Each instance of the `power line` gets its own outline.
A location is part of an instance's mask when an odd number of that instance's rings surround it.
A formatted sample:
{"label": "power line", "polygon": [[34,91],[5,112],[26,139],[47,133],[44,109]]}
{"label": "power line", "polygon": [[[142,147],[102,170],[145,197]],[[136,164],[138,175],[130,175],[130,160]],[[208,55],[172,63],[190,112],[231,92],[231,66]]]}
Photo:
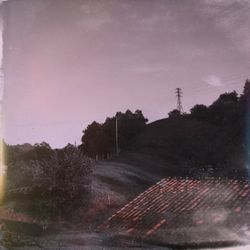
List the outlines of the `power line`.
{"label": "power line", "polygon": [[[250,77],[248,76],[241,76],[239,77],[232,77],[231,79],[221,78],[222,82],[222,85],[217,87],[219,91],[220,87],[224,87],[239,86],[244,85],[244,81]],[[205,90],[215,90],[215,86],[208,84],[203,84],[192,88],[192,91],[199,92]]]}

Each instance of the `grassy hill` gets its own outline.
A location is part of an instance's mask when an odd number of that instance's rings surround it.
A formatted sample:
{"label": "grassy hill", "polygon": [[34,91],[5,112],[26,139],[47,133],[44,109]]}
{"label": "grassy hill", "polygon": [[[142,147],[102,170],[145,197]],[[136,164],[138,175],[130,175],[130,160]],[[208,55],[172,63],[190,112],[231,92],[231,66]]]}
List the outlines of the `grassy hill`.
{"label": "grassy hill", "polygon": [[244,159],[244,155],[242,149],[239,145],[238,141],[239,135],[236,131],[232,131],[232,126],[221,126],[191,118],[187,116],[178,116],[180,117],[169,118],[156,121],[147,125],[143,131],[138,135],[136,144],[133,150],[125,153],[123,157],[131,162],[138,163],[141,167],[145,167],[149,164],[152,171],[160,172],[164,176],[209,176],[213,175],[220,176],[241,176],[245,174]]}

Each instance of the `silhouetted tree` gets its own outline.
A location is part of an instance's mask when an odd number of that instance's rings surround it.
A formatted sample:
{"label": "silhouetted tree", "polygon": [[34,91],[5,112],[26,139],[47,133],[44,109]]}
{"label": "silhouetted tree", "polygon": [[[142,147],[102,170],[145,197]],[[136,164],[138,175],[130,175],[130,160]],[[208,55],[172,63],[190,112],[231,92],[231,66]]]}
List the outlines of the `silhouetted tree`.
{"label": "silhouetted tree", "polygon": [[199,120],[206,120],[208,117],[208,110],[207,106],[206,106],[202,104],[199,104],[195,105],[192,109],[191,107],[190,113],[191,117]]}
{"label": "silhouetted tree", "polygon": [[180,111],[176,109],[173,110],[168,113],[168,117],[170,118],[174,118],[182,116],[181,115]]}
{"label": "silhouetted tree", "polygon": [[[249,148],[250,144],[250,79],[247,79],[245,83],[242,95],[240,97],[240,117],[241,119],[240,126],[242,129],[242,139],[244,147],[245,158],[247,169],[250,165],[250,152]],[[248,172],[250,172],[250,171],[248,168]]]}
{"label": "silhouetted tree", "polygon": [[220,125],[224,125],[229,124],[238,120],[239,110],[239,99],[237,93],[234,91],[230,93],[225,93],[221,95],[220,96],[213,104],[209,106],[209,121],[216,124]]}
{"label": "silhouetted tree", "polygon": [[119,146],[121,150],[126,150],[130,148],[135,144],[136,140],[136,136],[142,131],[146,124],[147,120],[144,116],[140,110],[136,110],[134,113],[128,110],[124,113],[118,111],[114,117],[108,117],[103,124],[99,124],[95,122],[90,125],[84,130],[84,134],[82,137],[82,143],[81,147],[85,154],[94,157],[97,155],[106,157],[107,153],[115,153],[116,137],[116,119],[118,119],[118,128]]}
{"label": "silhouetted tree", "polygon": [[105,149],[105,145],[106,141],[105,136],[102,125],[94,121],[94,122],[89,125],[88,126],[83,132],[84,134],[82,137],[82,147],[81,147],[85,154],[89,155],[91,157],[95,157],[96,155],[104,153]]}
{"label": "silhouetted tree", "polygon": [[135,144],[136,140],[136,136],[142,131],[147,121],[147,119],[145,118],[140,110],[136,110],[134,114],[129,110],[128,110],[124,113],[117,113],[116,116],[118,117],[119,133],[119,144],[121,148],[121,149],[126,150],[128,149]]}

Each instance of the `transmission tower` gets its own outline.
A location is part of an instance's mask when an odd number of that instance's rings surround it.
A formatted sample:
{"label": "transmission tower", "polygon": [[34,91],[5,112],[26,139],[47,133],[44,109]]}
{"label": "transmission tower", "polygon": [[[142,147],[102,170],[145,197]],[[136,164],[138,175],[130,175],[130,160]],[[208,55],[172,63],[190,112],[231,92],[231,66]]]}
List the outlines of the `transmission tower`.
{"label": "transmission tower", "polygon": [[174,93],[176,93],[177,101],[177,109],[180,113],[181,115],[183,112],[182,103],[181,102],[182,92],[181,88],[176,88],[176,92]]}

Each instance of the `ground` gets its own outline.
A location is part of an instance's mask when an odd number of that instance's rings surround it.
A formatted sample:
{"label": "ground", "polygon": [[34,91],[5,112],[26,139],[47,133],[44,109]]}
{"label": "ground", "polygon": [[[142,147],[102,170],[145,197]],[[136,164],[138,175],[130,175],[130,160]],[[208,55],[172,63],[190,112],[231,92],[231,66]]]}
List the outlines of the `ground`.
{"label": "ground", "polygon": [[[23,224],[21,224],[21,230],[17,230],[20,228],[19,222],[14,227],[12,221],[7,222],[10,231],[14,229],[18,231],[17,233],[9,236],[14,243],[15,249],[62,249],[98,249],[99,242],[102,242],[102,236],[93,233],[97,226],[100,224],[114,212],[160,179],[160,177],[134,166],[127,164],[113,161],[101,161],[96,163],[91,178],[91,196],[89,208],[82,210],[82,216],[76,228],[74,225],[58,226],[61,228],[53,228],[53,230],[45,231],[41,230],[37,233],[38,237],[34,234],[34,225],[30,225],[30,220]],[[27,228],[25,231],[25,235],[22,235],[22,229]],[[42,226],[41,222],[38,226]]]}
{"label": "ground", "polygon": [[90,206],[88,210],[88,219],[92,220],[91,224],[95,227],[100,223],[106,218],[113,214],[116,210],[124,205],[146,189],[160,179],[160,176],[147,172],[140,170],[140,168],[127,164],[123,163],[107,161],[97,162],[92,175],[91,193],[92,195]]}

